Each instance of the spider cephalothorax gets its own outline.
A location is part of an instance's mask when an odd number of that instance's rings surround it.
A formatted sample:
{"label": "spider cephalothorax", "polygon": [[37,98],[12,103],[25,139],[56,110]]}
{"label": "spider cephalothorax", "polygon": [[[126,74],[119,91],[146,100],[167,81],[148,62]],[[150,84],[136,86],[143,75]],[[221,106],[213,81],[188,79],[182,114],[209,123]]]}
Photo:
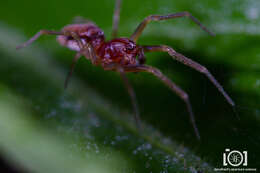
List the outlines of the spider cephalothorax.
{"label": "spider cephalothorax", "polygon": [[136,58],[139,52],[139,47],[132,41],[127,38],[117,38],[105,43],[101,46],[99,50],[99,54],[98,54],[102,60],[102,65],[104,66],[108,65],[112,63],[114,64],[114,63],[125,66],[126,65],[135,65],[137,64],[137,60]]}
{"label": "spider cephalothorax", "polygon": [[183,17],[188,17],[205,31],[211,35],[215,34],[211,32],[194,17],[188,12],[182,12],[165,15],[151,15],[145,18],[138,26],[130,38],[116,38],[118,28],[119,18],[120,0],[117,0],[114,16],[112,33],[113,39],[110,41],[105,41],[104,32],[93,23],[87,20],[81,24],[73,24],[65,26],[61,31],[42,30],[25,43],[16,48],[21,48],[27,46],[43,34],[52,35],[58,35],[57,39],[60,44],[69,48],[77,52],[72,64],[70,72],[65,81],[65,87],[67,86],[68,80],[72,73],[75,64],[80,56],[84,56],[88,59],[92,61],[93,64],[102,66],[106,70],[113,70],[119,72],[126,86],[131,98],[135,113],[135,118],[138,124],[140,124],[137,103],[133,89],[130,85],[125,75],[126,72],[147,72],[152,74],[160,79],[174,92],[184,101],[187,107],[194,130],[197,137],[200,138],[198,130],[196,126],[188,94],[163,74],[162,74],[160,70],[152,66],[144,65],[145,61],[144,52],[166,52],[174,59],[184,64],[205,75],[216,87],[222,94],[230,105],[234,107],[235,104],[214,77],[207,69],[207,68],[179,53],[169,46],[164,45],[144,46],[137,45],[136,43],[139,37],[148,23],[152,21],[157,21]]}

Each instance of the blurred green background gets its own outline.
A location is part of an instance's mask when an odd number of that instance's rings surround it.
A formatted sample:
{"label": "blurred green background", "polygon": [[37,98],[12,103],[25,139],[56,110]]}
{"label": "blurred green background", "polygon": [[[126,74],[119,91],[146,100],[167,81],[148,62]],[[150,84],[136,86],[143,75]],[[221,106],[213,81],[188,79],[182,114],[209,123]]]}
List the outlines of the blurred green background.
{"label": "blurred green background", "polygon": [[193,0],[176,1],[172,0],[135,0],[122,2],[119,36],[129,37],[140,22],[149,14],[165,14],[183,11],[189,11],[211,30],[216,33],[216,37],[211,37],[187,18],[150,23],[137,43],[146,45],[167,44],[179,52],[204,65],[208,68],[237,104],[236,110],[240,118],[238,119],[217,89],[201,74],[173,60],[166,53],[152,53],[146,55],[148,64],[157,67],[171,79],[189,93],[198,128],[201,134],[201,141],[196,140],[184,103],[161,82],[152,75],[140,73],[128,75],[136,92],[144,128],[144,132],[138,132],[133,121],[133,112],[129,97],[117,73],[105,71],[100,67],[96,67],[82,57],[78,63],[67,91],[62,86],[69,68],[74,52],[60,46],[53,36],[44,36],[32,45],[18,52],[14,48],[42,29],[60,30],[64,25],[70,24],[75,16],[82,16],[95,22],[105,32],[107,39],[110,39],[114,1],[110,0],[89,1],[85,0],[64,1],[59,0],[53,1],[49,0],[41,1],[23,0],[25,1],[2,1],[0,8],[0,146],[1,156],[9,165],[19,171],[28,172],[215,172],[214,168],[222,167],[222,155],[226,148],[233,150],[248,151],[248,167],[260,169],[260,135],[260,50],[259,46],[260,38],[260,2],[256,0],[197,1]]}

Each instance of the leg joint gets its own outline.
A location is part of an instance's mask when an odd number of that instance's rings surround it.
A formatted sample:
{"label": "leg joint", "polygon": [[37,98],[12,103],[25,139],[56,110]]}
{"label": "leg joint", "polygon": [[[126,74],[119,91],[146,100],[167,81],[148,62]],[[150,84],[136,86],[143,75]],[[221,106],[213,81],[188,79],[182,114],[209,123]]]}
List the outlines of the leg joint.
{"label": "leg joint", "polygon": [[148,18],[147,16],[145,20],[149,22],[152,21],[159,21],[160,20],[160,16],[156,15],[149,15]]}
{"label": "leg joint", "polygon": [[204,74],[205,74],[209,73],[208,69],[206,67],[202,66],[201,67],[200,72]]}
{"label": "leg joint", "polygon": [[172,48],[170,46],[164,45],[159,46],[161,47],[162,51],[167,52],[175,52],[173,53],[177,52]]}
{"label": "leg joint", "polygon": [[186,11],[182,12],[184,13],[184,16],[190,17],[191,16],[190,12]]}
{"label": "leg joint", "polygon": [[42,29],[41,31],[40,29],[40,33],[43,34],[47,34],[48,33],[47,30]]}
{"label": "leg joint", "polygon": [[183,93],[181,96],[182,98],[185,102],[189,101],[189,95],[187,93]]}

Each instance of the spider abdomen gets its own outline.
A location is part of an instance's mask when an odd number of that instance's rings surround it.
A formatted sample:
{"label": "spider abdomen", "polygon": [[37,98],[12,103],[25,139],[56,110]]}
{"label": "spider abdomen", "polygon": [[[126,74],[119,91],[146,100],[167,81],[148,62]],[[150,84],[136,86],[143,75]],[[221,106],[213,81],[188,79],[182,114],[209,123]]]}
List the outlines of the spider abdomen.
{"label": "spider abdomen", "polygon": [[[101,46],[105,39],[103,31],[93,23],[89,22],[90,23],[82,24],[73,24],[65,26],[65,27],[61,30],[66,33],[66,32],[75,33],[81,40],[84,43],[89,42],[96,50]],[[75,51],[79,51],[80,49],[78,43],[74,40],[72,36],[68,36],[60,35],[58,36],[57,37],[57,41],[62,45],[69,48],[70,49]]]}

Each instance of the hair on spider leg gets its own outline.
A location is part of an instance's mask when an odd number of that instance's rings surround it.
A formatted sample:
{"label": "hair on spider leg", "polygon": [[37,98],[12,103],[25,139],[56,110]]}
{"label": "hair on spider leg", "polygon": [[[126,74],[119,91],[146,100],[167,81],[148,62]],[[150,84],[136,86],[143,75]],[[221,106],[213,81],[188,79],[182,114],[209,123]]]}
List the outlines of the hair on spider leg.
{"label": "hair on spider leg", "polygon": [[164,15],[151,15],[146,17],[137,27],[130,38],[120,37],[117,36],[120,16],[120,10],[121,0],[116,0],[113,19],[112,34],[112,40],[106,41],[104,33],[96,24],[89,20],[82,19],[81,17],[75,18],[81,23],[72,24],[64,26],[61,31],[41,30],[28,40],[28,41],[17,47],[17,49],[23,48],[29,45],[43,35],[57,35],[57,41],[63,46],[68,48],[76,53],[71,66],[70,71],[65,80],[65,88],[66,88],[70,77],[71,77],[74,67],[80,56],[82,56],[91,61],[93,65],[100,66],[105,70],[115,71],[120,73],[127,89],[133,106],[135,118],[138,126],[139,116],[136,97],[133,89],[125,76],[125,73],[129,73],[146,72],[152,74],[160,80],[166,85],[185,103],[187,111],[197,139],[200,139],[199,131],[196,125],[195,119],[189,97],[189,95],[158,69],[154,67],[145,65],[145,53],[152,52],[166,52],[173,59],[201,73],[208,78],[208,79],[219,91],[230,105],[234,107],[236,105],[219,83],[207,68],[192,60],[177,52],[171,47],[164,45],[159,45],[143,46],[136,43],[146,27],[151,21],[158,22],[164,20],[174,19],[176,18],[187,17],[196,24],[203,30],[214,37],[215,34],[208,29],[196,18],[188,12],[181,12]]}

